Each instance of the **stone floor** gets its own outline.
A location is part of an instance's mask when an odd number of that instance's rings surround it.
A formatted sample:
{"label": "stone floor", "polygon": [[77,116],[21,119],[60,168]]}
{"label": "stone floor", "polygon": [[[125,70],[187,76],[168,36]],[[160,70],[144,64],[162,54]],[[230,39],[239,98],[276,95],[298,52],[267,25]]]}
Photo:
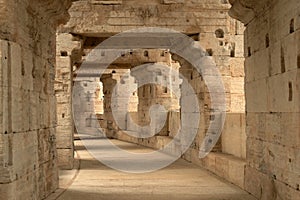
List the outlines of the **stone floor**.
{"label": "stone floor", "polygon": [[[168,167],[155,172],[143,174],[133,174],[125,173],[110,169],[92,157],[89,153],[83,146],[81,140],[75,141],[77,153],[80,158],[80,165],[78,173],[73,173],[76,177],[72,184],[59,196],[51,199],[66,200],[139,200],[149,200],[220,200],[255,200],[255,198],[238,188],[222,180],[193,164],[189,163],[184,160],[180,159]],[[116,140],[113,140],[113,143],[129,151],[144,152],[152,151],[147,148]]]}

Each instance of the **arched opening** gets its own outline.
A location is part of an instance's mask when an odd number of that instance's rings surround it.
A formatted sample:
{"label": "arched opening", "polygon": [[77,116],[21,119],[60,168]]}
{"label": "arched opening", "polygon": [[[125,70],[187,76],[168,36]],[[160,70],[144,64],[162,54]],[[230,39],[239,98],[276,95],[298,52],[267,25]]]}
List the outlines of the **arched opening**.
{"label": "arched opening", "polygon": [[[187,160],[198,164],[200,160],[197,156],[200,146],[207,130],[207,124],[211,121],[216,120],[210,109],[210,103],[209,94],[200,73],[196,71],[185,61],[179,64],[177,60],[172,60],[170,52],[166,49],[131,49],[127,52],[125,50],[121,52],[121,56],[109,66],[109,71],[106,75],[101,77],[101,82],[103,83],[104,109],[103,113],[97,117],[101,126],[103,126],[109,138],[113,138],[155,148],[159,148],[167,145],[169,141],[175,137],[176,131],[180,128],[181,118],[179,99],[174,98],[172,91],[173,87],[179,87],[179,85],[170,87],[160,87],[150,84],[141,86],[137,86],[136,92],[131,92],[133,100],[137,106],[136,110],[123,117],[124,121],[117,125],[111,111],[116,107],[122,106],[122,91],[127,91],[125,86],[122,90],[122,85],[127,85],[129,80],[121,78],[121,74],[126,74],[125,69],[131,69],[138,65],[145,64],[152,65],[156,63],[164,63],[170,66],[176,66],[177,70],[184,74],[188,71],[186,78],[189,84],[197,91],[197,95],[201,103],[203,115],[201,127],[198,131],[198,135],[190,148],[182,157]],[[195,40],[195,46],[199,45],[207,50],[207,56],[214,60],[222,75],[222,79],[225,85],[227,104],[227,118],[223,132],[221,137],[213,149],[214,153],[209,154],[208,158],[201,160],[203,168],[213,156],[219,162],[224,159],[230,163],[235,163],[235,169],[243,169],[246,151],[245,118],[244,76],[243,59],[243,29],[237,26],[227,33],[228,28],[226,23],[213,32],[209,30],[203,25],[198,26],[199,31],[192,31],[186,30],[186,34]],[[171,108],[168,114],[166,126],[151,139],[142,139],[129,137],[128,134],[122,132],[119,126],[127,131],[138,132],[133,126],[128,126],[128,122],[132,120],[138,124],[145,125],[150,124],[149,108],[156,103],[168,105],[167,108]],[[89,53],[99,44],[115,33],[107,33],[107,31],[94,29],[92,34],[83,32],[75,34],[80,35],[81,40],[82,62]],[[234,177],[230,177],[217,171],[213,170],[214,173],[242,187],[243,187],[243,178],[238,180]],[[177,81],[178,77],[161,77],[161,72],[151,72],[156,74],[156,80],[166,80]],[[118,97],[113,104],[111,97],[114,95],[112,89],[116,85],[118,85]],[[134,81],[131,84],[139,85],[139,76],[136,76]],[[95,6],[96,10],[103,7],[108,9],[107,5],[99,3],[100,6]],[[224,165],[219,166],[214,162],[214,169],[225,167]],[[244,176],[244,170],[238,170],[239,175]],[[85,3],[74,2],[74,7]],[[126,23],[122,26],[116,25],[117,29],[121,27],[126,28]],[[71,11],[71,20],[73,13],[72,8]],[[65,26],[78,26],[69,24]],[[221,5],[228,2],[220,2]],[[108,55],[102,52],[102,56]],[[235,25],[238,23],[233,20]],[[192,23],[191,19],[188,23]]]}
{"label": "arched opening", "polygon": [[[258,0],[213,1],[207,2],[199,1],[165,0],[148,2],[117,0],[83,0],[79,1],[63,0],[20,0],[16,1],[1,1],[0,17],[0,193],[1,199],[45,199],[58,188],[58,167],[66,169],[77,168],[80,159],[80,170],[72,185],[62,194],[54,193],[55,197],[49,199],[91,199],[95,198],[114,199],[200,199],[255,199],[243,190],[246,190],[258,199],[299,199],[299,191],[299,92],[299,0],[277,1]],[[153,152],[153,148],[169,148],[167,154],[176,150],[183,156],[170,166],[147,175],[130,175],[110,170],[95,159],[97,154],[89,154],[82,144],[88,140],[94,142],[104,142],[104,135],[94,135],[77,140],[77,135],[94,130],[96,125],[104,126],[112,144],[135,154],[143,152]],[[124,44],[121,39],[105,49],[123,49],[115,54],[121,57],[102,77],[104,102],[102,119],[92,114],[97,108],[97,101],[101,94],[99,71],[92,67],[96,60],[106,58],[108,51],[100,51],[97,58],[88,63],[90,69],[81,74],[77,73],[94,48],[107,38],[134,28],[152,26],[172,29],[190,36],[193,49],[185,48],[182,37],[167,39],[163,33],[152,39],[149,35],[138,32],[135,36],[139,45],[151,42],[147,47],[140,48]],[[219,141],[205,158],[199,157],[214,140],[211,136],[216,134],[216,130],[206,131],[207,124],[218,121],[218,117],[211,107],[211,97],[205,75],[216,78],[208,64],[200,73],[192,69],[189,62],[200,57],[205,61],[214,60],[225,86],[227,119]],[[142,97],[140,102],[132,102],[138,107],[134,120],[157,125],[163,120],[155,115],[148,117],[153,110],[148,109],[151,103],[178,105],[171,91],[180,91],[180,112],[168,112],[166,117],[168,126],[151,128],[153,140],[142,137],[143,131],[126,132],[138,137],[127,137],[120,129],[128,128],[128,114],[123,100],[130,84],[141,86],[143,95],[136,89],[128,93],[131,99]],[[121,80],[119,76],[138,63],[148,64],[147,73],[156,75],[156,81],[173,80],[169,87],[158,87],[152,84],[142,85],[143,78],[134,81],[130,75]],[[177,84],[178,76],[166,76],[153,65],[166,63],[180,71],[195,91],[201,103],[200,113],[193,108],[195,104],[185,101],[189,95],[184,85]],[[123,156],[114,152],[111,147],[102,144],[100,148],[98,144],[89,146],[90,150],[104,150],[105,161],[112,163],[122,161]],[[170,58],[167,45],[179,47],[179,52],[189,53],[193,59]],[[153,163],[144,158],[135,166],[123,161],[119,166],[135,169],[143,167],[147,169]],[[186,119],[182,108],[190,109],[187,113],[201,114],[200,126],[191,118]],[[198,135],[191,145],[186,143],[186,136],[196,130]],[[182,137],[174,136],[175,129],[184,130],[187,134]],[[207,169],[227,181],[219,180],[196,165]],[[80,121],[78,133],[74,136],[74,119]],[[199,46],[210,53],[193,54]],[[183,119],[189,126],[176,126]],[[182,144],[186,144],[188,150],[177,148]],[[227,12],[242,23],[228,17]],[[117,112],[116,117],[111,115],[114,108]],[[157,49],[158,42],[166,45]],[[67,23],[60,26],[56,33],[56,27],[63,22]],[[160,157],[153,156],[159,161],[155,164],[162,162]],[[241,189],[232,186],[228,182],[238,185]],[[122,119],[119,124],[114,123],[118,118]],[[74,87],[80,91],[72,94]],[[204,141],[204,149],[198,146]],[[70,17],[66,13],[70,6]],[[110,89],[118,83],[116,90]],[[73,110],[80,114],[73,116]],[[83,101],[76,102],[74,97]],[[55,35],[57,46],[55,50]],[[133,48],[126,49],[127,45]]]}

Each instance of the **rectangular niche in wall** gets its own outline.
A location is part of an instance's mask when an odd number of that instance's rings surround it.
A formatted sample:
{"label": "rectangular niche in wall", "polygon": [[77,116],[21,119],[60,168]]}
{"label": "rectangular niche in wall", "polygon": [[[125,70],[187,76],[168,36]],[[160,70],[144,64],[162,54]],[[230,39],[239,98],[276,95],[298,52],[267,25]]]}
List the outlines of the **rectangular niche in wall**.
{"label": "rectangular niche in wall", "polygon": [[281,47],[281,59],[280,57],[281,61],[281,73],[285,73],[286,72],[285,61],[285,55],[283,47]]}
{"label": "rectangular niche in wall", "polygon": [[61,57],[67,57],[68,56],[68,52],[66,51],[61,51],[60,53]]}
{"label": "rectangular niche in wall", "polygon": [[290,82],[288,83],[289,91],[289,95],[288,100],[291,101],[293,100],[293,87],[292,82]]}
{"label": "rectangular niche in wall", "polygon": [[297,67],[300,68],[300,53],[297,57]]}
{"label": "rectangular niche in wall", "polygon": [[290,24],[290,33],[296,32],[295,31],[295,24],[294,19],[291,19]]}

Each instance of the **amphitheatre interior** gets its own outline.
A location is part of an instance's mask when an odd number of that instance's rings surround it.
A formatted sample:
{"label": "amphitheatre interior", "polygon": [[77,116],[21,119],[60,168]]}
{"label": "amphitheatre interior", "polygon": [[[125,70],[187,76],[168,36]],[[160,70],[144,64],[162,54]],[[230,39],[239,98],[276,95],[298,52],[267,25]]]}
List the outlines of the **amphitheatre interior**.
{"label": "amphitheatre interior", "polygon": [[[0,0],[0,200],[108,199],[146,199],[275,200],[300,200],[300,0],[151,0],[147,1],[125,0]],[[130,158],[124,158],[108,144],[139,154],[147,152],[159,152],[153,160]],[[175,162],[150,170],[161,162],[159,155],[173,158]],[[114,170],[104,163],[119,164]]]}

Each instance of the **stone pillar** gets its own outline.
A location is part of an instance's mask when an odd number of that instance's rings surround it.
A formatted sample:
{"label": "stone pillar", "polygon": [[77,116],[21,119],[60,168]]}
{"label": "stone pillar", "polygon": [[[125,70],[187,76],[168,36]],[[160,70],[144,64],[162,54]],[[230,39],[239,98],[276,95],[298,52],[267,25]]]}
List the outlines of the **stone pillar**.
{"label": "stone pillar", "polygon": [[0,198],[5,200],[26,199],[44,199],[58,187],[58,178],[56,144],[55,138],[56,118],[56,104],[54,89],[55,65],[55,34],[57,25],[62,22],[68,19],[67,10],[72,2],[66,0],[60,1],[56,0],[36,1],[23,0],[21,1],[0,1],[0,105]]}
{"label": "stone pillar", "polygon": [[[200,113],[200,120],[199,124],[194,123],[192,127],[190,123],[184,124],[183,123],[181,129],[186,130],[186,134],[195,130],[196,128],[198,132],[196,137],[193,143],[190,148],[195,149],[198,155],[198,153],[201,145],[206,133],[206,131],[209,127],[210,106],[210,102],[208,98],[205,99],[205,96],[210,96],[205,86],[204,80],[196,69],[188,62],[181,58],[174,55],[172,58],[180,63],[179,73],[184,77],[188,84],[192,87],[193,91],[198,98],[199,110],[196,110],[197,107],[194,105],[190,105],[189,99],[191,94],[187,90],[182,84],[180,88],[181,90],[181,97],[180,106],[184,107],[187,113],[180,113],[184,115],[189,114],[192,112],[196,113]],[[187,151],[183,157],[188,160],[192,159],[191,158],[191,151]],[[221,148],[217,143],[216,147]]]}
{"label": "stone pillar", "polygon": [[[137,95],[136,91],[132,92],[133,93],[127,94],[130,92],[129,88],[133,88],[133,89],[137,88],[134,78],[129,75],[129,70],[122,70],[115,73],[102,75],[101,80],[103,84],[104,104],[104,118],[107,123],[105,127],[104,127],[107,131],[107,137],[116,137],[116,133],[120,130],[127,130],[127,115],[131,112],[137,112]],[[118,114],[114,116],[112,112],[114,109]],[[115,122],[118,121],[118,124]]]}
{"label": "stone pillar", "polygon": [[103,85],[101,81],[100,80],[99,78],[99,82],[97,79],[95,87],[96,87],[96,89],[94,95],[93,94],[94,98],[93,100],[94,102],[94,106],[95,114],[98,115],[102,115],[104,113],[103,106]]}
{"label": "stone pillar", "polygon": [[99,78],[95,78],[93,77],[89,78],[85,77],[82,77],[78,78],[78,76],[74,82],[74,84],[76,88],[77,89],[73,91],[73,98],[74,119],[76,122],[76,128],[78,132],[84,131],[88,131],[88,127],[98,128],[97,120],[96,115],[97,113],[96,108],[96,104],[100,104],[97,102],[99,98],[98,96],[98,92],[100,89],[100,84]]}
{"label": "stone pillar", "polygon": [[105,131],[106,137],[113,138],[115,134],[116,134],[118,129],[115,125],[112,113],[111,104],[111,98],[114,86],[117,84],[117,80],[115,79],[113,74],[103,74],[100,79],[103,84],[103,91],[104,97],[103,101],[104,109],[104,120],[105,122],[101,128]]}
{"label": "stone pillar", "polygon": [[[244,29],[242,23],[230,18],[230,22],[236,26],[231,27],[230,25],[228,32],[220,28],[215,30],[213,33],[201,33],[199,36],[199,45],[206,50],[208,54],[214,61],[219,70],[225,88],[226,96],[226,119],[220,140],[214,150],[232,155],[233,155],[239,158],[245,159],[246,155],[246,141],[245,118],[245,100],[244,83],[245,85],[244,76],[245,76],[244,69],[244,49],[243,45],[244,41]],[[206,100],[205,104],[209,105],[209,91],[202,88],[202,92]],[[212,117],[208,108],[205,112],[206,118],[207,123]],[[195,75],[192,79],[198,79]],[[197,80],[193,80],[194,84]]]}
{"label": "stone pillar", "polygon": [[73,70],[74,58],[72,58],[72,54],[75,49],[80,49],[82,44],[78,41],[74,40],[74,38],[71,34],[61,33],[57,33],[56,63],[57,67],[56,69],[55,84],[55,93],[57,101],[57,121],[56,134],[57,144],[58,162],[58,166],[63,169],[73,169],[74,154],[73,139],[74,128],[72,108],[72,94],[73,74]]}
{"label": "stone pillar", "polygon": [[[168,112],[174,111],[179,111],[179,103],[180,95],[178,98],[172,91],[179,90],[179,77],[175,77],[171,72],[172,67],[168,65],[169,69],[163,68],[162,70],[159,66],[158,69],[155,64],[149,64],[149,66],[138,69],[133,68],[131,74],[136,78],[138,85],[138,120],[139,118],[138,124],[141,126],[149,125],[150,121],[150,113],[149,111],[151,107],[156,104],[163,105]],[[168,125],[168,119],[167,123],[161,131],[157,135],[165,136],[169,136]],[[149,82],[155,82],[158,84],[152,84],[140,85],[146,80]],[[162,86],[164,83],[167,87]],[[179,70],[174,68],[174,70]]]}

